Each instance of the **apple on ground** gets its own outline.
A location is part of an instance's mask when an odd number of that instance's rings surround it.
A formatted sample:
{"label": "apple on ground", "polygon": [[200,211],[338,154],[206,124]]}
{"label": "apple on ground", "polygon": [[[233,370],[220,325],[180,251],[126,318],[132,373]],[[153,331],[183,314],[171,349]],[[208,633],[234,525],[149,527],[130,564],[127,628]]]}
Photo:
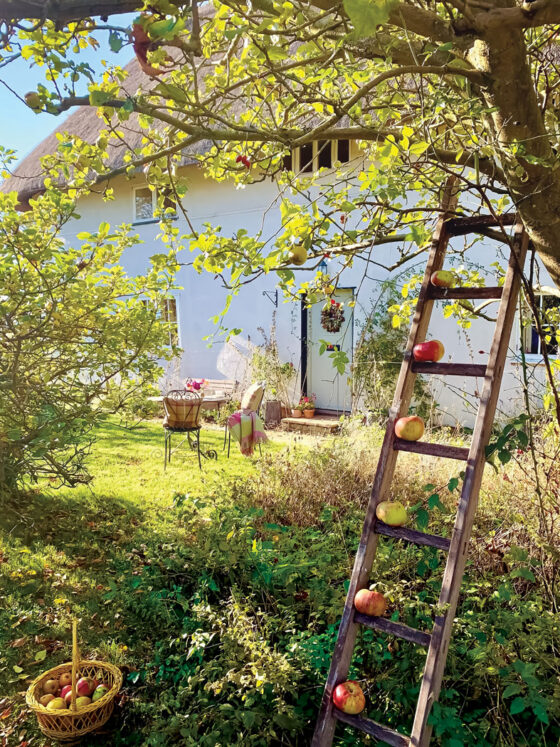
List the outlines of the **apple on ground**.
{"label": "apple on ground", "polygon": [[360,589],[355,596],[354,603],[355,607],[358,612],[372,616],[383,616],[387,608],[387,603],[383,595],[379,592],[367,589]]}
{"label": "apple on ground", "polygon": [[427,341],[418,344],[413,347],[413,354],[414,360],[421,362],[438,362],[443,356],[445,352],[445,348],[441,342],[437,340],[432,340],[431,341]]}
{"label": "apple on ground", "polygon": [[67,706],[63,698],[58,697],[52,699],[46,706],[48,710],[57,710],[66,709]]}
{"label": "apple on ground", "polygon": [[82,696],[76,699],[76,706],[78,709],[86,706],[90,704],[91,704],[92,700],[90,697],[86,696]]}
{"label": "apple on ground", "polygon": [[336,708],[348,714],[356,715],[363,711],[365,707],[365,696],[358,682],[354,681],[347,681],[337,685],[334,690],[333,695],[333,702]]}
{"label": "apple on ground", "polygon": [[431,277],[431,281],[432,285],[439,287],[448,288],[452,288],[455,284],[455,277],[453,273],[449,271],[443,270],[439,270],[432,273]]}
{"label": "apple on ground", "polygon": [[59,685],[61,687],[67,686],[67,685],[71,684],[72,678],[71,672],[64,672],[64,673],[60,675],[58,679]]}
{"label": "apple on ground", "polygon": [[294,245],[290,251],[289,257],[292,264],[299,266],[304,264],[307,260],[307,249],[302,245]]}
{"label": "apple on ground", "polygon": [[94,682],[92,678],[84,677],[79,679],[76,685],[77,696],[90,696],[94,689]]}
{"label": "apple on ground", "polygon": [[381,501],[376,508],[376,515],[379,520],[390,526],[403,526],[407,521],[408,517],[406,509],[400,501]]}
{"label": "apple on ground", "polygon": [[417,441],[424,435],[424,421],[418,416],[414,415],[400,418],[396,421],[394,430],[396,436],[402,439],[410,441]]}
{"label": "apple on ground", "polygon": [[43,691],[45,694],[49,693],[54,695],[58,692],[59,686],[58,680],[50,679],[44,683],[43,687]]}
{"label": "apple on ground", "polygon": [[54,699],[54,695],[50,693],[48,693],[44,695],[39,699],[40,704],[46,707],[50,701]]}
{"label": "apple on ground", "polygon": [[93,694],[92,701],[95,702],[101,698],[109,692],[109,688],[108,686],[104,684],[100,684],[96,689]]}

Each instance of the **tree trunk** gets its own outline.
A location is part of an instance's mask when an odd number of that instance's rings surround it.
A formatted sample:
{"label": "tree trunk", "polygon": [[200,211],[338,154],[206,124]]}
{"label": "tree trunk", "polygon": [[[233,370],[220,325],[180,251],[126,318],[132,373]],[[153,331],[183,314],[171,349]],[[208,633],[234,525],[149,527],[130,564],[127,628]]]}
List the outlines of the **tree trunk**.
{"label": "tree trunk", "polygon": [[[477,69],[488,74],[493,82],[481,93],[488,107],[497,109],[489,117],[490,128],[493,134],[495,150],[505,175],[512,199],[521,216],[527,231],[541,259],[556,286],[560,287],[560,163],[550,145],[529,66],[523,31],[508,29],[504,31],[493,31],[491,40],[475,40],[468,54],[468,59]],[[526,161],[525,154],[532,162]]]}

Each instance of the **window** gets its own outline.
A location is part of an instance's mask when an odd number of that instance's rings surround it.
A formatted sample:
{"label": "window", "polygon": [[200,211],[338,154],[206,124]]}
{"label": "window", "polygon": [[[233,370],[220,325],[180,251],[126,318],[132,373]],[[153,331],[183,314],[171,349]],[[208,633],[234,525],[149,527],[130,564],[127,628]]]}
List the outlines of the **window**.
{"label": "window", "polygon": [[350,162],[350,140],[345,140],[331,141],[325,140],[321,140],[303,145],[294,150],[290,163],[295,169],[301,173],[311,173],[322,168],[330,169],[335,162],[346,163]]}
{"label": "window", "polygon": [[168,298],[163,301],[162,316],[165,322],[169,323],[169,343],[175,345],[179,344],[179,334],[177,312],[177,303],[175,298]]}
{"label": "window", "polygon": [[[155,190],[152,190],[148,187],[138,187],[133,189],[133,220],[135,223],[150,222],[160,220],[154,216],[157,208],[157,194]],[[164,209],[171,208],[175,214],[175,203],[169,194],[166,194],[164,201]]]}
{"label": "window", "polygon": [[558,356],[558,347],[557,332],[560,333],[560,297],[552,295],[540,293],[535,297],[541,314],[541,320],[543,331],[548,339],[544,341],[541,340],[533,319],[530,324],[531,315],[528,308],[526,314],[527,324],[523,330],[523,348],[526,355],[542,356],[544,346],[548,355],[554,356]]}

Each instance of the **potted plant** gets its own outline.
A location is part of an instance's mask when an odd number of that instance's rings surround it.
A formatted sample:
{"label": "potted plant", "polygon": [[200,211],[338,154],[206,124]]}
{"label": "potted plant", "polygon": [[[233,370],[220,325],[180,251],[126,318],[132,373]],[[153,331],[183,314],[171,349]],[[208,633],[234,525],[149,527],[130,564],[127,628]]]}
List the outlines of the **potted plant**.
{"label": "potted plant", "polygon": [[292,408],[291,413],[292,417],[297,418],[301,418],[303,415],[303,407],[300,399],[300,402]]}
{"label": "potted plant", "polygon": [[315,396],[313,393],[310,397],[302,397],[300,404],[302,405],[304,417],[309,418],[313,418],[315,413]]}

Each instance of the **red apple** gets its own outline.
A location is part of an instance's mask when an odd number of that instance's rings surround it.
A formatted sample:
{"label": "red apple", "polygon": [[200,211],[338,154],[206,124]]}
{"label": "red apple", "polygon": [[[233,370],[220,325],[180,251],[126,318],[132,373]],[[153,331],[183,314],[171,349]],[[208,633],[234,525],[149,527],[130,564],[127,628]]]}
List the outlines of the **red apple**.
{"label": "red apple", "polygon": [[78,680],[76,687],[77,695],[80,696],[90,696],[94,688],[94,683],[92,678],[85,677]]}
{"label": "red apple", "polygon": [[445,348],[441,342],[437,340],[432,340],[431,341],[427,341],[418,344],[413,347],[413,356],[416,361],[427,362],[436,362],[442,359],[445,352]]}
{"label": "red apple", "polygon": [[383,616],[387,608],[387,603],[384,597],[381,593],[367,589],[360,589],[355,596],[354,603],[355,607],[358,612],[372,616]]}
{"label": "red apple", "polygon": [[70,707],[72,698],[72,690],[70,685],[70,689],[66,692],[64,696],[61,696],[64,700],[68,707]]}
{"label": "red apple", "polygon": [[354,681],[347,681],[337,685],[334,690],[333,695],[333,702],[336,708],[348,714],[356,715],[365,709],[365,696],[358,682]]}
{"label": "red apple", "polygon": [[455,277],[452,272],[443,270],[435,271],[431,276],[431,282],[434,286],[448,288],[452,288],[455,284]]}
{"label": "red apple", "polygon": [[65,698],[67,693],[70,692],[71,692],[72,688],[70,684],[68,684],[63,687],[60,693],[60,697]]}
{"label": "red apple", "polygon": [[410,441],[417,441],[424,435],[424,421],[418,416],[409,416],[400,418],[396,421],[394,430],[397,437]]}

